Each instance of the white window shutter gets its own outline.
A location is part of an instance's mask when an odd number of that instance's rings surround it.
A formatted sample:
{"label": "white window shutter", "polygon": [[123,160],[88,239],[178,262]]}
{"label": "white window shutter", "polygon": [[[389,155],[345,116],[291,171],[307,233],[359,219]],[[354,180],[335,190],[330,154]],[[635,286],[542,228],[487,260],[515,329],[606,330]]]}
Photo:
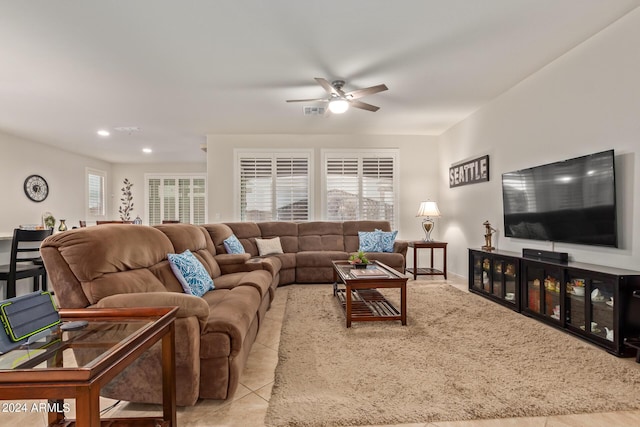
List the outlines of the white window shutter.
{"label": "white window shutter", "polygon": [[360,207],[359,166],[359,158],[345,158],[335,157],[327,159],[325,172],[326,188],[326,204],[327,208],[326,215],[327,220],[334,220],[341,221],[358,219],[358,214]]}
{"label": "white window shutter", "polygon": [[327,220],[388,220],[394,228],[397,216],[398,192],[397,171],[397,150],[361,150],[357,152],[350,150],[327,150],[323,153],[324,171],[324,184],[323,203],[324,215]]}
{"label": "white window shutter", "polygon": [[245,152],[241,150],[237,152],[239,207],[240,221],[268,221],[272,220],[293,221],[304,221],[310,218],[311,169],[310,162],[311,155],[307,152],[303,153],[263,151],[259,152]]}
{"label": "white window shutter", "polygon": [[206,180],[205,176],[173,175],[154,175],[145,175],[147,190],[146,210],[149,225],[161,224],[163,220],[178,220],[182,223],[203,224],[207,221],[206,214],[207,209]]}
{"label": "white window shutter", "polygon": [[88,210],[89,216],[96,217],[105,217],[105,187],[104,182],[105,180],[104,175],[92,172],[89,172],[87,176],[88,182]]}
{"label": "white window shutter", "polygon": [[291,157],[289,158],[276,158],[276,180],[275,185],[277,212],[277,220],[288,221],[300,221],[309,219],[309,163],[307,158]]}

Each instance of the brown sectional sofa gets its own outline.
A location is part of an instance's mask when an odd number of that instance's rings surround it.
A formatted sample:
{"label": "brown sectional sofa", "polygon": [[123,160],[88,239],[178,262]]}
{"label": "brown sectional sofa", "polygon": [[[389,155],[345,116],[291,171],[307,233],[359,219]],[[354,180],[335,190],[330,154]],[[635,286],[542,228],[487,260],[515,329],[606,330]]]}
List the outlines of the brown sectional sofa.
{"label": "brown sectional sofa", "polygon": [[[342,223],[326,222],[297,223],[283,222],[210,224],[199,226],[187,224],[168,224],[153,227],[115,224],[76,229],[54,235],[44,241],[41,252],[58,305],[62,308],[168,306],[179,306],[176,333],[177,403],[182,406],[194,405],[198,398],[225,399],[233,396],[250,350],[279,284],[332,282],[331,260],[346,258],[358,249],[358,231],[389,230],[389,223],[382,221],[351,221]],[[156,346],[101,391],[104,396],[133,402],[158,403],[162,401],[160,346]],[[167,260],[167,253],[179,253],[190,249],[214,280],[215,289],[206,293],[202,298],[185,294]],[[393,253],[370,253],[370,259],[378,259],[400,271],[404,271],[407,242],[396,242]],[[267,238],[279,236],[285,253],[259,258],[254,238]],[[234,232],[248,253],[244,254],[226,254],[222,241]]]}
{"label": "brown sectional sofa", "polygon": [[[203,226],[208,230],[218,254],[226,254],[223,243],[231,234],[235,234],[252,258],[259,255],[255,240],[256,238],[269,239],[279,236],[284,254],[266,256],[273,261],[279,261],[279,273],[278,284],[305,283],[326,283],[334,281],[331,260],[343,260],[348,258],[350,254],[357,252],[359,247],[358,231],[391,231],[389,221],[370,221],[361,220],[338,222],[319,221],[313,222],[239,222],[208,224]],[[376,252],[367,254],[370,259],[380,261],[401,272],[405,271],[408,242],[395,240],[393,253]]]}

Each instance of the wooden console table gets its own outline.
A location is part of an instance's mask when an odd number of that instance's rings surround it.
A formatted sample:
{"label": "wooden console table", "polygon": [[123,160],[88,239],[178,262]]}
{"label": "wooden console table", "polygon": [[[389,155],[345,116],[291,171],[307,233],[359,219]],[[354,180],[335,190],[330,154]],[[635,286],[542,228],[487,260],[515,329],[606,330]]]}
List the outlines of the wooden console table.
{"label": "wooden console table", "polygon": [[[116,426],[129,426],[136,425],[172,427],[176,426],[175,351],[175,317],[178,309],[174,307],[156,308],[72,309],[61,309],[60,314],[63,321],[87,320],[88,324],[84,328],[74,331],[55,331],[44,340],[11,351],[1,356],[0,381],[0,400],[49,399],[47,407],[49,426],[79,426],[96,427],[101,425],[99,401],[101,387],[106,384],[136,360],[156,342],[162,341],[163,417],[134,418],[130,419],[120,418],[107,419],[103,425]],[[76,402],[76,420],[65,420],[65,398],[73,398]]]}
{"label": "wooden console table", "polygon": [[[413,274],[414,279],[415,281],[418,275],[443,275],[445,280],[447,279],[447,242],[427,241],[420,240],[422,241],[413,241],[408,243],[408,247],[413,248],[413,268],[407,268],[408,273]],[[427,248],[430,249],[430,268],[418,268],[418,259],[417,254],[418,250],[423,248]],[[434,263],[434,249],[443,249],[443,269],[441,270],[433,268]]]}

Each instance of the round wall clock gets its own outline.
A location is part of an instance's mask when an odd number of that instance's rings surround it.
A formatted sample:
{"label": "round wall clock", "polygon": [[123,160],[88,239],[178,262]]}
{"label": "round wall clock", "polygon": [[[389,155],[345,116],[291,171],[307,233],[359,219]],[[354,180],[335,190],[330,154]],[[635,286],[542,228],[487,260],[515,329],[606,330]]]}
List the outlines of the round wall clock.
{"label": "round wall clock", "polygon": [[38,175],[32,175],[27,177],[24,183],[24,189],[25,193],[29,199],[35,202],[42,202],[47,198],[49,190],[48,185],[45,179]]}

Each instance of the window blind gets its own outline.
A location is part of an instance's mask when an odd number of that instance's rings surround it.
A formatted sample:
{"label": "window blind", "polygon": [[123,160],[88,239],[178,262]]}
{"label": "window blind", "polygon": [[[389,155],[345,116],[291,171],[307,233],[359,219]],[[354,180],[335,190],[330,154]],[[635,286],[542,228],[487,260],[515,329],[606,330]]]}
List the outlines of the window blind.
{"label": "window blind", "polygon": [[100,218],[105,216],[105,212],[106,208],[105,204],[105,173],[100,171],[91,170],[87,170],[87,213],[89,217],[96,217]]}
{"label": "window blind", "polygon": [[324,152],[324,169],[323,178],[324,184],[323,199],[323,208],[326,219],[339,221],[350,220],[387,220],[394,226],[396,221],[398,200],[397,163],[397,150],[361,150],[357,152],[337,150]]}
{"label": "window blind", "polygon": [[201,224],[206,223],[206,178],[202,176],[153,175],[145,177],[147,189],[146,209],[149,225],[161,224],[163,220],[178,220],[182,223]]}
{"label": "window blind", "polygon": [[239,196],[240,220],[245,221],[265,221],[274,220],[301,221],[308,220],[310,216],[310,154],[261,152],[257,153],[242,152],[238,154]]}

